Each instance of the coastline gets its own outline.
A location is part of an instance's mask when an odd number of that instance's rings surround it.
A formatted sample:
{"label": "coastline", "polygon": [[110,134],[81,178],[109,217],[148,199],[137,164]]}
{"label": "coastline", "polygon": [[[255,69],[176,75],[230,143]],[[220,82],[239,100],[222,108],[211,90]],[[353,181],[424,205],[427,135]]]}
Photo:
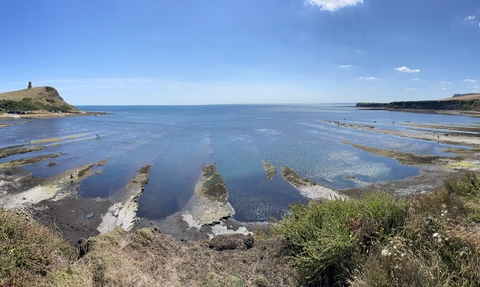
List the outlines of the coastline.
{"label": "coastline", "polygon": [[[228,194],[217,202],[205,198],[199,189],[207,180],[203,177],[199,179],[194,195],[184,209],[162,220],[152,220],[137,217],[137,198],[141,195],[143,184],[132,186],[127,185],[109,198],[99,199],[87,199],[75,196],[81,179],[65,185],[52,187],[39,179],[32,179],[23,189],[15,186],[8,187],[0,176],[0,198],[4,200],[6,208],[18,208],[30,218],[37,220],[48,226],[55,224],[73,244],[77,244],[78,238],[92,236],[109,231],[118,226],[126,230],[136,230],[143,227],[159,226],[162,231],[172,234],[176,239],[204,239],[222,234],[238,233],[247,234],[256,228],[268,225],[268,223],[252,223],[236,222],[231,216],[235,213],[228,201]],[[391,150],[385,150],[346,142],[342,142],[375,155],[392,158],[403,164],[419,167],[420,171],[418,175],[399,181],[378,182],[357,188],[342,190],[335,190],[318,184],[299,175],[287,167],[282,167],[282,178],[296,188],[300,194],[311,200],[326,200],[337,197],[345,199],[360,195],[374,189],[384,190],[402,196],[407,196],[431,192],[442,179],[465,170],[477,170],[480,166],[480,141],[477,135],[480,129],[473,126],[449,126],[418,124],[400,124],[409,128],[413,132],[382,129],[374,126],[333,122],[326,122],[337,125],[341,128],[362,130],[377,133],[457,145],[467,145],[472,149],[448,148],[443,151],[457,154],[454,156],[422,156]],[[32,175],[20,168],[25,162],[20,160],[8,162],[2,169],[18,175],[25,180],[31,179]],[[263,160],[266,178],[271,179],[277,172],[277,168]],[[53,144],[63,138],[49,138],[36,141],[35,144]],[[41,161],[56,156],[53,154],[31,159]],[[134,177],[129,183],[147,181]],[[82,176],[92,176],[96,173],[89,173]],[[67,172],[62,176],[67,177],[72,173]],[[80,134],[64,138],[84,136]],[[15,152],[21,151],[18,147],[14,147]],[[84,114],[81,115],[92,115],[97,113]],[[19,194],[12,195],[13,191]]]}
{"label": "coastline", "polygon": [[[0,119],[39,119],[62,118],[67,117],[88,116],[92,116],[107,115],[111,113],[106,112],[90,112],[86,111],[68,112],[63,113],[61,112],[51,113],[53,112],[39,111],[35,111],[27,114],[12,114],[6,113],[0,114]],[[0,125],[0,129],[5,126]]]}

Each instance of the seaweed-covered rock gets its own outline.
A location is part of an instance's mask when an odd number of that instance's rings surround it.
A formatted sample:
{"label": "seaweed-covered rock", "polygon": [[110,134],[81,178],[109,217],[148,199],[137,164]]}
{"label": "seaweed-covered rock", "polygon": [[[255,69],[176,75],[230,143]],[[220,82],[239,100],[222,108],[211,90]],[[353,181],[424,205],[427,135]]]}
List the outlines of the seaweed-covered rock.
{"label": "seaweed-covered rock", "polygon": [[228,193],[224,182],[221,176],[216,169],[216,163],[208,166],[206,165],[202,166],[202,181],[203,179],[202,187],[200,191],[202,195],[211,200],[220,202],[225,203],[228,197]]}
{"label": "seaweed-covered rock", "polygon": [[273,165],[266,161],[263,161],[264,167],[265,172],[268,179],[270,180],[274,179],[273,178],[276,174],[277,173],[277,169]]}

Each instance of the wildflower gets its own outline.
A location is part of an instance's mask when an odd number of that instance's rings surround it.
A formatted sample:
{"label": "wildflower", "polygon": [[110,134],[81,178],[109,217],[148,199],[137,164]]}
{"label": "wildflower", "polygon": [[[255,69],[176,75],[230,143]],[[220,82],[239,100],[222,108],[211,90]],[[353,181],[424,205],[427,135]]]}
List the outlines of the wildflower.
{"label": "wildflower", "polygon": [[387,249],[383,249],[381,253],[382,256],[389,256],[390,254],[390,253]]}
{"label": "wildflower", "polygon": [[438,237],[439,233],[438,235],[438,232],[436,232],[431,236],[436,237]]}

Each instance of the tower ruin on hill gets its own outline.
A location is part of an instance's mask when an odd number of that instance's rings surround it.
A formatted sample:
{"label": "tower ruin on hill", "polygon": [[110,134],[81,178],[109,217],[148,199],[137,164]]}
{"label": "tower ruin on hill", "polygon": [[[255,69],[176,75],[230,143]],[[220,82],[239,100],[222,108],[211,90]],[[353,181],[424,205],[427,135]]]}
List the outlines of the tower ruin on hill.
{"label": "tower ruin on hill", "polygon": [[30,80],[28,84],[28,89],[31,89],[32,88],[32,84]]}

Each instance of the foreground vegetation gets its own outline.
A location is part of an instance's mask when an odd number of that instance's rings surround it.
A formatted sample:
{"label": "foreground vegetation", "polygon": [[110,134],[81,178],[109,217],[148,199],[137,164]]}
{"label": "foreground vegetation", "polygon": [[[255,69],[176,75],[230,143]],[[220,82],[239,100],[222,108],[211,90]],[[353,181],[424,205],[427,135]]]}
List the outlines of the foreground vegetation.
{"label": "foreground vegetation", "polygon": [[409,199],[403,199],[384,193],[369,194],[357,200],[338,200],[323,202],[311,202],[308,206],[300,205],[292,206],[290,215],[286,217],[274,228],[277,235],[283,236],[293,244],[294,264],[306,279],[313,285],[335,286],[480,286],[480,235],[477,224],[480,220],[480,180],[474,173],[467,173],[461,179],[453,178],[444,182],[444,188],[430,195],[419,196]]}
{"label": "foreground vegetation", "polygon": [[480,286],[480,234],[478,230],[480,219],[480,179],[474,173],[467,173],[461,177],[448,180],[441,189],[430,195],[417,196],[409,199],[397,197],[384,192],[375,192],[357,199],[320,202],[311,202],[307,205],[292,205],[290,214],[286,216],[273,227],[274,238],[260,239],[257,236],[254,247],[231,250],[219,250],[204,242],[177,241],[168,235],[162,234],[155,228],[143,229],[130,233],[117,229],[107,234],[91,238],[81,251],[89,251],[80,259],[76,259],[71,247],[47,229],[29,221],[22,215],[13,214],[0,210],[0,286],[240,286],[298,286],[303,285],[322,286]]}

